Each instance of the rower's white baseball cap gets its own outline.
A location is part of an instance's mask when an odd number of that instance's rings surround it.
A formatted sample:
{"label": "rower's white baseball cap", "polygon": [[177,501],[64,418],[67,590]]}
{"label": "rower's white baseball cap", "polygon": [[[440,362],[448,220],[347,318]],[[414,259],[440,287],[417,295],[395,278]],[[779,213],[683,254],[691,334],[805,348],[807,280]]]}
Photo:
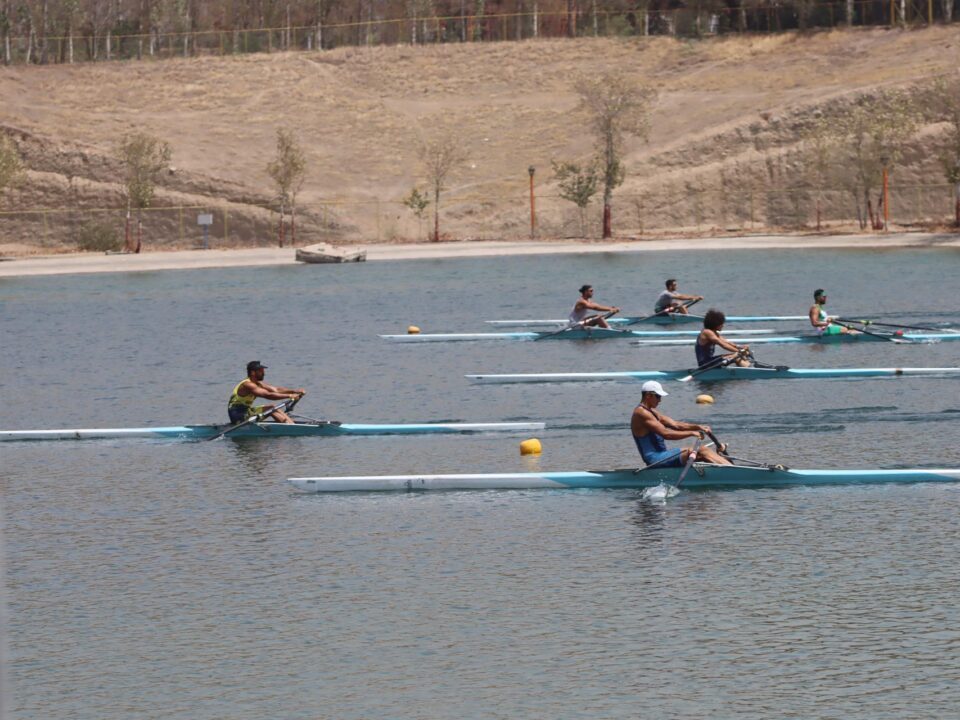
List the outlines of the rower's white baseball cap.
{"label": "rower's white baseball cap", "polygon": [[663,388],[661,384],[658,381],[650,380],[644,383],[641,388],[642,393],[652,392],[662,397],[669,395]]}

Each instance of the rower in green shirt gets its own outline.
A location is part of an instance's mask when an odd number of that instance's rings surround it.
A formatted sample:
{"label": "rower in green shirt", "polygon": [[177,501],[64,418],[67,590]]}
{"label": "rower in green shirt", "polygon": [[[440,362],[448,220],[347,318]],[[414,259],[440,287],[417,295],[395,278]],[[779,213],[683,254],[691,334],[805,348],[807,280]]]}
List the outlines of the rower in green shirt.
{"label": "rower in green shirt", "polygon": [[810,309],[808,314],[810,322],[816,331],[818,335],[823,336],[847,334],[855,332],[844,326],[834,323],[834,318],[829,315],[824,308],[827,300],[827,296],[824,289],[817,289],[814,293],[815,304]]}

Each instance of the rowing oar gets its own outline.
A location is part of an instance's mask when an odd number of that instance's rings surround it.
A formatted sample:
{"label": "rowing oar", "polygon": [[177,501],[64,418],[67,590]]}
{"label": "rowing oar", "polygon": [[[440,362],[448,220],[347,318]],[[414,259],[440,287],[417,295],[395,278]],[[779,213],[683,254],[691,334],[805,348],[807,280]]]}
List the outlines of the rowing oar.
{"label": "rowing oar", "polygon": [[887,323],[866,319],[862,319],[834,318],[834,320],[838,320],[842,319],[847,321],[861,324],[865,326],[870,325],[875,325],[885,327],[919,330],[934,332],[960,332],[953,328],[937,328],[925,326],[916,326],[899,324]]}
{"label": "rowing oar", "polygon": [[543,335],[539,335],[533,340],[535,341],[544,339],[555,336],[562,333],[577,329],[585,328],[587,323],[597,317],[599,317],[605,320],[611,317],[620,310],[612,310],[602,315],[589,317],[576,323],[552,332]]}
{"label": "rowing oar", "polygon": [[700,448],[702,441],[702,437],[698,437],[690,452],[686,463],[681,473],[675,486],[675,488],[679,488],[685,477],[697,458],[697,454]]}
{"label": "rowing oar", "polygon": [[910,343],[911,340],[886,334],[871,332],[863,328],[858,328],[833,318],[832,322],[850,330],[895,343],[902,344]]}
{"label": "rowing oar", "polygon": [[727,445],[721,442],[711,430],[707,434],[716,446],[718,452],[722,455],[729,458],[727,450]]}
{"label": "rowing oar", "polygon": [[665,316],[676,313],[678,311],[679,307],[688,308],[700,301],[697,298],[683,303],[677,307],[671,307],[654,313],[645,317],[637,318],[625,324],[628,326],[645,322],[656,317]]}
{"label": "rowing oar", "polygon": [[749,356],[749,351],[740,350],[735,354],[731,356],[722,356],[711,361],[693,370],[686,376],[678,379],[679,382],[688,382],[697,376],[710,370],[722,368],[727,366],[736,361],[741,357],[745,356]]}
{"label": "rowing oar", "polygon": [[284,409],[291,408],[299,401],[299,397],[288,399],[257,414],[240,423],[233,425],[208,439],[215,440],[251,423],[259,422],[260,420],[271,416],[278,411]]}

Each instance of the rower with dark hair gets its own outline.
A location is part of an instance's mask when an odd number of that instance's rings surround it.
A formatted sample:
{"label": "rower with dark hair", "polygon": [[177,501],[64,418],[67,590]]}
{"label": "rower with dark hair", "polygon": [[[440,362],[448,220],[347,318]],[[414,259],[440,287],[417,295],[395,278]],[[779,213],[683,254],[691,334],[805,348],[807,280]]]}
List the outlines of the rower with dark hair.
{"label": "rower with dark hair", "polygon": [[[256,415],[262,414],[272,408],[268,406],[254,406],[255,398],[261,398],[271,400],[289,400],[298,399],[305,394],[305,390],[270,385],[264,381],[266,366],[257,361],[247,362],[247,377],[236,385],[232,392],[228,402],[228,413],[231,424],[241,423]],[[295,422],[281,408],[272,413],[270,419],[276,422],[291,424]]]}
{"label": "rower with dark hair", "polygon": [[704,298],[698,295],[688,295],[676,292],[677,288],[677,279],[671,278],[665,281],[665,291],[662,292],[655,303],[654,309],[655,313],[673,313],[688,314],[687,305],[693,303],[689,301],[698,301]]}
{"label": "rower with dark hair", "polygon": [[695,345],[696,356],[699,367],[715,363],[717,359],[715,356],[716,346],[731,352],[721,357],[735,363],[741,367],[748,367],[752,364],[748,358],[749,352],[749,345],[739,346],[722,337],[721,332],[725,323],[725,313],[712,308],[706,312],[703,322],[704,328],[698,336]]}
{"label": "rower with dark hair", "polygon": [[[677,421],[656,411],[662,398],[668,396],[660,383],[652,380],[644,383],[641,388],[641,401],[632,414],[631,423],[631,431],[637,447],[644,461],[648,466],[667,467],[681,467],[685,465],[694,448],[685,448],[667,449],[664,439],[679,440],[691,437],[702,437],[712,432],[710,426]],[[714,464],[731,465],[731,461],[704,444],[696,452],[698,459]],[[723,446],[719,450],[724,451]]]}
{"label": "rower with dark hair", "polygon": [[824,336],[845,334],[857,332],[847,327],[835,323],[834,318],[829,315],[824,308],[827,300],[826,290],[818,289],[814,291],[814,304],[809,310],[808,315],[811,324],[819,336]]}
{"label": "rower with dark hair", "polygon": [[589,311],[599,311],[603,313],[612,313],[620,311],[618,307],[609,307],[595,303],[592,299],[594,292],[592,285],[583,285],[579,290],[581,295],[570,314],[568,320],[570,327],[593,327],[610,328],[608,324],[602,315],[591,315]]}

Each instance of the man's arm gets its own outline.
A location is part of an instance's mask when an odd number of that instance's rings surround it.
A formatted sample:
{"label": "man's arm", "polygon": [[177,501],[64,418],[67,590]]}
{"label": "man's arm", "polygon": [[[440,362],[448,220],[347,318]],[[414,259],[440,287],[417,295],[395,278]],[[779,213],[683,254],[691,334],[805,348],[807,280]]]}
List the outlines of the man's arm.
{"label": "man's arm", "polygon": [[745,346],[741,347],[727,340],[713,330],[707,329],[705,331],[707,338],[717,345],[726,350],[733,352],[738,352],[742,350],[748,350],[750,346]]}
{"label": "man's arm", "polygon": [[620,310],[616,307],[609,307],[595,303],[591,301],[587,300],[582,301],[582,306],[586,308],[591,310],[595,310],[603,312],[611,312],[615,310]]}
{"label": "man's arm", "polygon": [[284,388],[279,388],[263,383],[258,383],[248,382],[243,385],[250,392],[246,393],[268,400],[281,400],[290,399],[300,393]]}
{"label": "man's arm", "polygon": [[815,305],[810,308],[808,315],[812,326],[817,327],[826,327],[830,324],[829,319],[825,321],[820,320],[818,316],[817,306]]}
{"label": "man's arm", "polygon": [[684,301],[697,300],[699,301],[704,299],[703,296],[695,295],[688,295],[674,292],[671,296],[675,299]]}
{"label": "man's arm", "polygon": [[634,411],[640,425],[647,430],[658,434],[666,439],[677,440],[698,436],[700,433],[699,426],[686,423],[680,423],[664,415],[656,416],[649,412],[645,412],[639,408]]}
{"label": "man's arm", "polygon": [[279,386],[273,386],[273,390],[277,392],[282,393],[296,395],[304,395],[306,391],[301,388],[290,388]]}

